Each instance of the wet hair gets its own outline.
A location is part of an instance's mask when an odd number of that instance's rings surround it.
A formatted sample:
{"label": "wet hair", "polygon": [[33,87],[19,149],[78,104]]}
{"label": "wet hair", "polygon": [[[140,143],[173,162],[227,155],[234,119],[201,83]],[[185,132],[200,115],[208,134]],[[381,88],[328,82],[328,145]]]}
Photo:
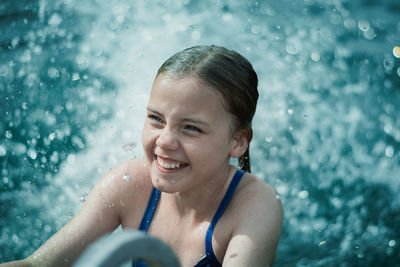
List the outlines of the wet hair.
{"label": "wet hair", "polygon": [[[251,124],[256,108],[258,97],[258,80],[257,75],[249,61],[241,55],[235,51],[221,47],[212,45],[210,46],[195,46],[181,51],[168,58],[158,70],[157,75],[162,73],[177,78],[187,74],[193,75],[201,81],[216,89],[223,97],[226,110],[233,115],[234,120],[232,133],[242,130],[249,130],[250,143],[252,134]],[[239,158],[239,166],[244,170],[250,172],[250,164],[249,147],[246,152]]]}

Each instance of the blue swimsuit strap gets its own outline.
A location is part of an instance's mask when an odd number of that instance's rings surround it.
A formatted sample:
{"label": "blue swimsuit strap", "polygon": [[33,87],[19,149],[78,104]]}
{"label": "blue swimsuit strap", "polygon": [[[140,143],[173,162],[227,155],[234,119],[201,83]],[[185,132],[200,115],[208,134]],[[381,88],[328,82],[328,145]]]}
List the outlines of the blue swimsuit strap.
{"label": "blue swimsuit strap", "polygon": [[138,230],[145,232],[147,232],[148,229],[150,225],[156,209],[161,193],[160,191],[153,187],[149,201],[143,217],[142,218],[140,225]]}
{"label": "blue swimsuit strap", "polygon": [[232,197],[235,192],[237,187],[240,183],[241,179],[245,173],[245,171],[241,170],[237,170],[235,174],[221,203],[219,207],[210,224],[206,234],[205,248],[207,257],[214,263],[214,262],[219,264],[217,265],[220,265],[213,251],[212,244],[212,237],[214,229],[217,223],[218,222],[229,203]]}
{"label": "blue swimsuit strap", "polygon": [[[206,235],[205,245],[206,255],[194,266],[221,266],[216,257],[213,251],[212,244],[212,237],[214,229],[217,223],[228,205],[236,190],[236,189],[246,171],[241,170],[237,170],[219,206],[217,211],[214,216],[208,228]],[[139,227],[139,231],[147,232],[150,225],[156,209],[161,193],[160,191],[153,187],[149,201]],[[147,266],[144,262],[138,260],[133,262],[133,266]]]}

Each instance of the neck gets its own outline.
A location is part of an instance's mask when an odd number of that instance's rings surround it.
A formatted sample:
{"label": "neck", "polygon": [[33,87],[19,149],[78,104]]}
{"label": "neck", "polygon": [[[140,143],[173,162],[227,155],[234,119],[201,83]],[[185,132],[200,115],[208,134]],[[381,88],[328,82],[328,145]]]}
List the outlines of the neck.
{"label": "neck", "polygon": [[169,201],[174,208],[179,213],[179,217],[191,217],[197,221],[203,221],[212,218],[228,187],[232,176],[236,169],[232,166],[229,165],[220,171],[215,176],[207,178],[202,184],[191,190],[168,194],[164,194],[165,200]]}

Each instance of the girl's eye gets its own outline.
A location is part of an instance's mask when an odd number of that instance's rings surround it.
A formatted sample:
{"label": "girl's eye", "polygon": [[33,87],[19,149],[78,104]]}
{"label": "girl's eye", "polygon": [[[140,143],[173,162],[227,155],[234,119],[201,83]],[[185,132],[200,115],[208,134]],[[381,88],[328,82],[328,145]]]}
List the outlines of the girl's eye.
{"label": "girl's eye", "polygon": [[149,119],[158,123],[163,123],[163,120],[157,116],[150,114],[148,116]]}
{"label": "girl's eye", "polygon": [[195,132],[202,133],[202,131],[198,128],[194,126],[190,125],[186,125],[185,128],[187,130]]}

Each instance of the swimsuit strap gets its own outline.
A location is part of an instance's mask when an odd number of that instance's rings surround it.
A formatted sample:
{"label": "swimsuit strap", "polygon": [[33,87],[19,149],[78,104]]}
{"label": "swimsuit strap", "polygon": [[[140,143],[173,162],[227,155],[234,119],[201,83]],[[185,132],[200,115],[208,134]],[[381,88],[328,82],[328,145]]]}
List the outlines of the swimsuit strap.
{"label": "swimsuit strap", "polygon": [[245,172],[245,171],[241,170],[237,170],[235,174],[221,203],[219,207],[210,224],[206,234],[205,246],[206,254],[209,258],[211,261],[217,263],[220,267],[220,264],[216,258],[212,247],[212,237],[214,229],[216,225],[230,201]]}
{"label": "swimsuit strap", "polygon": [[156,209],[161,193],[160,191],[153,187],[149,201],[146,209],[141,221],[139,228],[140,231],[147,232],[148,229],[150,225]]}

